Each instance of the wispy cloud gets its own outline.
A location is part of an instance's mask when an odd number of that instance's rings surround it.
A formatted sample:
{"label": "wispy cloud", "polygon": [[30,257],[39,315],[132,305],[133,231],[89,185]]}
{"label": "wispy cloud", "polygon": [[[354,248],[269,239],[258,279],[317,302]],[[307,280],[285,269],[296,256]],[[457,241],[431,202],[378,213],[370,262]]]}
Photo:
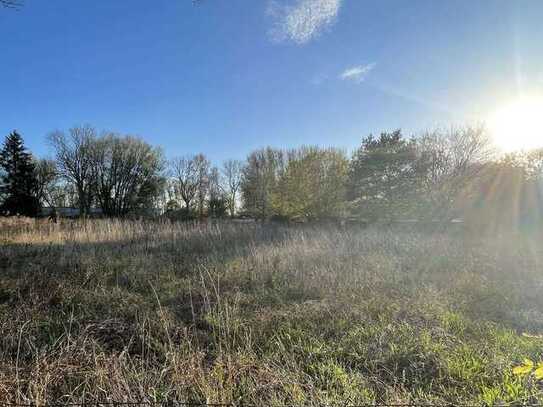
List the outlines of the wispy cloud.
{"label": "wispy cloud", "polygon": [[325,29],[331,26],[335,23],[341,4],[343,0],[295,0],[293,5],[285,5],[276,0],[271,0],[268,5],[268,13],[274,20],[274,24],[269,33],[272,40],[278,42],[290,41],[302,45],[307,43],[317,36]]}
{"label": "wispy cloud", "polygon": [[340,74],[339,78],[343,80],[349,80],[354,82],[359,83],[363,82],[369,74],[375,67],[377,63],[369,63],[371,64],[354,66],[346,69]]}

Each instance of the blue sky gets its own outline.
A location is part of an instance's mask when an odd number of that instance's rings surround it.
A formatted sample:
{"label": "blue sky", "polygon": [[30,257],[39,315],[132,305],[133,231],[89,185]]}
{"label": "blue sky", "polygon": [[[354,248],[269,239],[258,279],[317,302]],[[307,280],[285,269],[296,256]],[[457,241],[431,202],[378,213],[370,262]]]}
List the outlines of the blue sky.
{"label": "blue sky", "polygon": [[85,1],[63,0],[26,0],[21,11],[0,10],[0,135],[18,128],[33,151],[42,156],[50,154],[44,138],[48,132],[90,122],[97,128],[139,135],[151,143],[162,146],[169,157],[203,151],[215,162],[228,158],[243,158],[250,150],[263,146],[293,147],[302,144],[334,145],[350,150],[368,133],[401,128],[408,134],[428,128],[481,121],[499,105],[523,91],[542,92],[543,83],[543,1],[539,0],[276,0],[204,0],[195,7],[190,0],[103,0]]}

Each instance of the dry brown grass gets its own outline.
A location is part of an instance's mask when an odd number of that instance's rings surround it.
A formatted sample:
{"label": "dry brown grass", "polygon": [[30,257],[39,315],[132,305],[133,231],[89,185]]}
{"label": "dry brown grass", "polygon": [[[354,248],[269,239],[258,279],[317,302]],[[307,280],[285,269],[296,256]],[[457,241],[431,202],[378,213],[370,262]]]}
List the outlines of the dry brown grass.
{"label": "dry brown grass", "polygon": [[260,403],[268,405],[341,402],[404,401],[504,402],[537,394],[537,385],[522,382],[510,375],[511,367],[524,357],[541,358],[541,339],[522,336],[522,332],[543,333],[543,300],[539,292],[543,252],[532,236],[476,237],[455,232],[384,229],[346,230],[318,227],[289,227],[277,225],[194,224],[117,220],[65,221],[58,225],[21,219],[0,220],[0,402],[74,402],[104,400],[165,400]]}

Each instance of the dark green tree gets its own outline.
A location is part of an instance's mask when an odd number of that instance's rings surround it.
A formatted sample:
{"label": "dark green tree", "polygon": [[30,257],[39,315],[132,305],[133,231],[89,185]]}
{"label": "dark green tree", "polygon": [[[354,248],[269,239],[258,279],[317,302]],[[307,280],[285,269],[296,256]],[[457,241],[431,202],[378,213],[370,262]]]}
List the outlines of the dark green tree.
{"label": "dark green tree", "polygon": [[0,166],[2,169],[2,175],[0,183],[0,192],[4,199],[1,208],[1,212],[10,215],[16,215],[35,216],[39,213],[40,207],[39,201],[36,195],[38,183],[36,175],[35,167],[32,156],[26,149],[22,137],[15,131],[6,137],[2,150],[0,152]]}
{"label": "dark green tree", "polygon": [[221,218],[225,217],[227,210],[227,203],[225,198],[221,197],[214,197],[209,200],[208,205],[208,215],[213,218]]}
{"label": "dark green tree", "polygon": [[379,137],[369,136],[363,139],[361,147],[356,151],[350,164],[347,188],[347,195],[352,213],[367,220],[386,219],[391,219],[408,216],[413,212],[413,207],[419,187],[422,169],[418,167],[420,162],[417,158],[417,153],[413,142],[403,138],[400,129],[390,133],[382,133]]}

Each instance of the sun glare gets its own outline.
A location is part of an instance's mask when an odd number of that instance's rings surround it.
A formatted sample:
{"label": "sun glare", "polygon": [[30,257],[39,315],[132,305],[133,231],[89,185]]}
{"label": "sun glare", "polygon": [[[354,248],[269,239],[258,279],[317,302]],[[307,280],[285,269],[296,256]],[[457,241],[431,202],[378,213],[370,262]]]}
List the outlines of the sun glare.
{"label": "sun glare", "polygon": [[540,147],[543,147],[543,98],[524,98],[516,101],[497,110],[489,119],[488,125],[497,146],[505,152],[510,152],[520,150],[527,150]]}

